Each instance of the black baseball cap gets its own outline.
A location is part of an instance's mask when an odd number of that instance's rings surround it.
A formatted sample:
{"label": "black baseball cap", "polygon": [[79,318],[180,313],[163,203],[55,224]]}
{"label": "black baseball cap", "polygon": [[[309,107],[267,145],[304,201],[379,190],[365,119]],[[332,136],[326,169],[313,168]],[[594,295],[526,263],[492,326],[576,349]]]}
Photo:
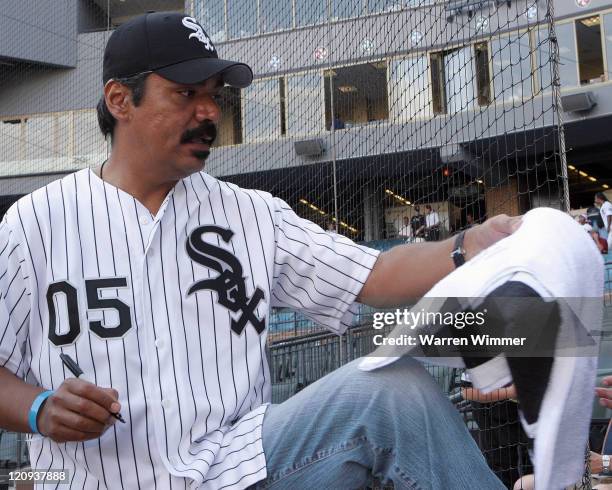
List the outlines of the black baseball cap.
{"label": "black baseball cap", "polygon": [[202,82],[219,74],[225,83],[233,87],[244,88],[251,84],[253,77],[251,68],[243,63],[219,59],[217,52],[212,42],[196,19],[181,13],[169,12],[154,12],[135,17],[117,28],[111,35],[105,48],[103,64],[103,84],[113,78],[123,78],[150,71],[176,83],[193,84]]}

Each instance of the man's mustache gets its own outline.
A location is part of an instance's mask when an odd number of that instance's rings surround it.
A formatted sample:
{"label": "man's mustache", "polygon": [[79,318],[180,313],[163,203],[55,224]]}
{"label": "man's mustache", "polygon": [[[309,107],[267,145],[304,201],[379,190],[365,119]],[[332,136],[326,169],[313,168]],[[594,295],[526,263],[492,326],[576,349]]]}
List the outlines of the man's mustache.
{"label": "man's mustache", "polygon": [[216,126],[212,121],[208,120],[204,120],[199,126],[191,129],[186,130],[183,134],[180,141],[182,145],[183,144],[204,139],[207,143],[212,144],[216,138],[217,134],[217,130]]}

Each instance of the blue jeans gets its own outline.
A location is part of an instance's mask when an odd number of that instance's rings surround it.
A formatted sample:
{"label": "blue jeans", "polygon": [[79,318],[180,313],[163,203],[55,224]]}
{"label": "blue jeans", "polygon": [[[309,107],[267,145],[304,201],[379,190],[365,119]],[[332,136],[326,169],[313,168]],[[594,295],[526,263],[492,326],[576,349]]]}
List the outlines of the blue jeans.
{"label": "blue jeans", "polygon": [[359,359],[344,366],[309,386],[283,403],[269,407],[263,422],[263,446],[267,461],[268,478],[257,484],[255,488],[324,490],[355,489],[369,485],[373,476],[385,483],[392,481],[395,489],[484,489],[489,490],[505,488],[488,467],[485,460],[458,413],[426,370],[416,360],[404,358],[395,363],[373,372],[365,372],[358,369]]}

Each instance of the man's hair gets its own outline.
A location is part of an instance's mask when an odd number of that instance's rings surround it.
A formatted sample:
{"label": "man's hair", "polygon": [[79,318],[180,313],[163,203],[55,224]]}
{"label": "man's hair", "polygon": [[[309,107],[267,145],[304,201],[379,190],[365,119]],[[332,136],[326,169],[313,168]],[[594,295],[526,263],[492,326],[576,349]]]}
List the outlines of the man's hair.
{"label": "man's hair", "polygon": [[424,207],[427,209],[431,210],[433,209],[431,205],[428,204]]}
{"label": "man's hair", "polygon": [[595,199],[599,199],[605,202],[606,201],[608,201],[608,199],[606,195],[602,192],[597,192],[595,195]]}
{"label": "man's hair", "polygon": [[[132,93],[132,100],[135,106],[139,105],[145,93],[145,85],[146,79],[150,73],[141,73],[128,77],[114,79],[115,81],[128,87]],[[116,120],[107,107],[104,95],[103,94],[97,105],[97,117],[99,126],[105,138],[110,135],[112,142]]]}

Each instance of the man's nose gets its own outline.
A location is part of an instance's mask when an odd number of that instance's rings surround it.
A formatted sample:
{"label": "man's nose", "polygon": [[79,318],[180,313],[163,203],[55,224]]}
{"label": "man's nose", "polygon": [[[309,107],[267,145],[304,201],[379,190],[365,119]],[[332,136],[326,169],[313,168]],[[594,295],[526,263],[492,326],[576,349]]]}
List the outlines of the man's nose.
{"label": "man's nose", "polygon": [[210,96],[205,99],[200,100],[196,106],[195,112],[195,116],[198,122],[201,122],[205,120],[209,120],[214,123],[218,123],[221,115],[221,111],[219,106]]}

